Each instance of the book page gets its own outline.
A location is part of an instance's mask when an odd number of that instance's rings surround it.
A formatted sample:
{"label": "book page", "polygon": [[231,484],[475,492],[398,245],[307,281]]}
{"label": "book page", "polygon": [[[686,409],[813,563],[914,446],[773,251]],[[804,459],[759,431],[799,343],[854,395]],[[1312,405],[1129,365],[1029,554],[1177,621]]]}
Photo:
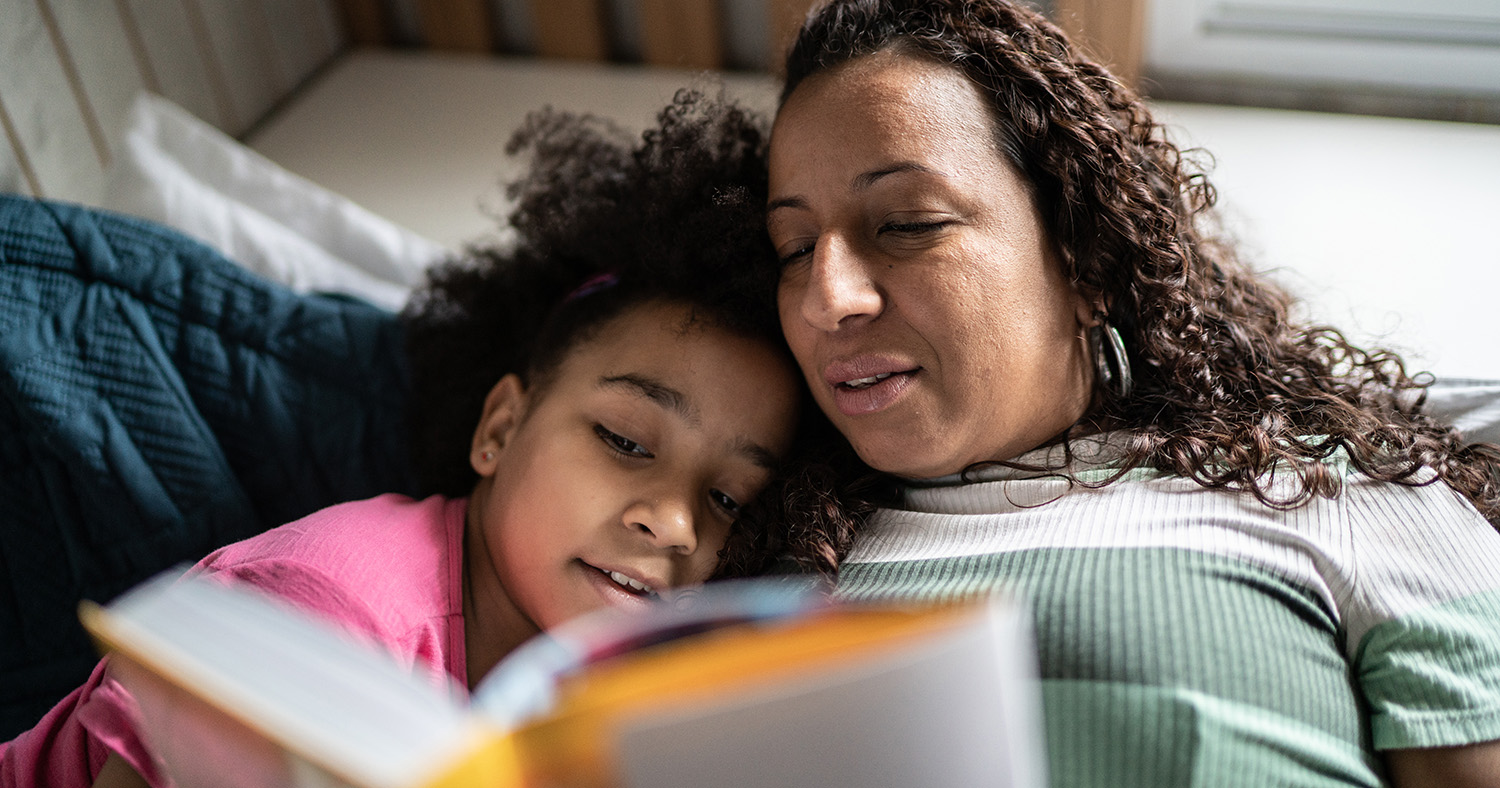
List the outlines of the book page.
{"label": "book page", "polygon": [[687,788],[731,782],[739,788],[810,785],[826,788],[884,786],[1041,788],[1046,782],[1033,642],[1024,616],[1006,605],[983,611],[964,625],[925,639],[895,643],[891,648],[852,656],[845,669],[824,671],[795,680],[678,708],[659,708],[622,726],[617,753],[624,788]]}
{"label": "book page", "polygon": [[[106,608],[86,607],[80,614],[91,633],[118,655],[120,677],[143,707],[146,737],[156,751],[177,754],[178,762],[191,764],[194,754],[216,747],[263,753],[268,742],[359,785],[411,785],[473,745],[475,721],[450,693],[401,667],[385,653],[345,636],[330,625],[246,588],[231,588],[210,580],[161,576],[127,593]],[[193,720],[216,729],[219,741],[189,743]]]}

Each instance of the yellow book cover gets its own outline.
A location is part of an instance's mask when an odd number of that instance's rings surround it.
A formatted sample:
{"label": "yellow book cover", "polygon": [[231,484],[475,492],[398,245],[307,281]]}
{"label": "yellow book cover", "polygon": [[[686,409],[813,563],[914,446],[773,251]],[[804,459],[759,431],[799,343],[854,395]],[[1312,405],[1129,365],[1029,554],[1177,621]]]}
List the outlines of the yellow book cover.
{"label": "yellow book cover", "polygon": [[1043,786],[1045,777],[1034,647],[1025,610],[1001,598],[925,604],[836,602],[801,586],[775,581],[728,582],[683,593],[640,614],[607,610],[582,617],[531,640],[499,664],[469,695],[442,678],[403,671],[388,655],[249,589],[169,575],[153,580],[103,607],[84,603],[82,619],[140,705],[146,741],[178,786],[293,786],[555,788],[698,788],[705,785],[768,786]]}

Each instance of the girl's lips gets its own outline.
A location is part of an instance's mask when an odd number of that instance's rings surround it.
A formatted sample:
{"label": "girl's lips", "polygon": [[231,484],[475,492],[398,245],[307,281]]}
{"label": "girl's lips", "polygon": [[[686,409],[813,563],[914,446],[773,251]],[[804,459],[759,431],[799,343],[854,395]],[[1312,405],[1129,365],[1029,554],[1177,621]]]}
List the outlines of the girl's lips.
{"label": "girl's lips", "polygon": [[[661,587],[646,583],[629,574],[612,570],[608,570],[580,561],[585,570],[585,577],[606,602],[613,606],[629,606],[646,604],[656,597],[655,589]],[[644,591],[634,586],[645,585],[651,590]],[[616,575],[628,579],[623,583],[616,579]]]}

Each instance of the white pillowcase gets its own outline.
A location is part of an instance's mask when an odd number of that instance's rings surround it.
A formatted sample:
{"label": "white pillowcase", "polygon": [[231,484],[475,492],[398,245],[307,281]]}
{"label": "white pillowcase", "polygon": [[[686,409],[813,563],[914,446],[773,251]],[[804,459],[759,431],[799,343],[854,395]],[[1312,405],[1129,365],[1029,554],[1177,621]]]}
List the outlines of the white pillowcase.
{"label": "white pillowcase", "polygon": [[1428,391],[1426,410],[1440,420],[1453,424],[1468,442],[1486,442],[1500,444],[1500,381],[1439,380]]}
{"label": "white pillowcase", "polygon": [[286,170],[162,97],[144,93],[136,97],[115,148],[115,159],[106,180],[103,208],[160,222],[207,243],[250,270],[300,291],[338,292],[353,295],[390,309],[399,309],[428,266],[447,253],[441,245],[406,230],[336,194]]}

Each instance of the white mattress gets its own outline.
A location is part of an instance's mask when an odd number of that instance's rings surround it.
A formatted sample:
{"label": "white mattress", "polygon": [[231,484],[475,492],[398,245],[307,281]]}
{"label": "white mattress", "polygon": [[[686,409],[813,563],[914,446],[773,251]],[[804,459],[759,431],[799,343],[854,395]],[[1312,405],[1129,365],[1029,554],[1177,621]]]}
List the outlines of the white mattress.
{"label": "white mattress", "polygon": [[[1308,314],[1347,329],[1352,336],[1402,350],[1417,367],[1450,378],[1500,379],[1500,336],[1489,317],[1500,291],[1500,251],[1492,232],[1500,212],[1500,127],[1183,104],[1161,104],[1183,141],[1204,145],[1217,157],[1215,180],[1228,219],[1258,267],[1267,269],[1306,299]],[[612,116],[630,127],[641,127],[675,90],[696,78],[691,72],[591,64],[356,51],[322,74],[249,138],[250,145],[284,166],[408,228],[453,247],[493,232],[497,225],[487,214],[503,209],[498,185],[510,170],[502,148],[527,111],[546,104]],[[775,84],[768,76],[725,76],[728,92],[767,112],[774,106]]]}

